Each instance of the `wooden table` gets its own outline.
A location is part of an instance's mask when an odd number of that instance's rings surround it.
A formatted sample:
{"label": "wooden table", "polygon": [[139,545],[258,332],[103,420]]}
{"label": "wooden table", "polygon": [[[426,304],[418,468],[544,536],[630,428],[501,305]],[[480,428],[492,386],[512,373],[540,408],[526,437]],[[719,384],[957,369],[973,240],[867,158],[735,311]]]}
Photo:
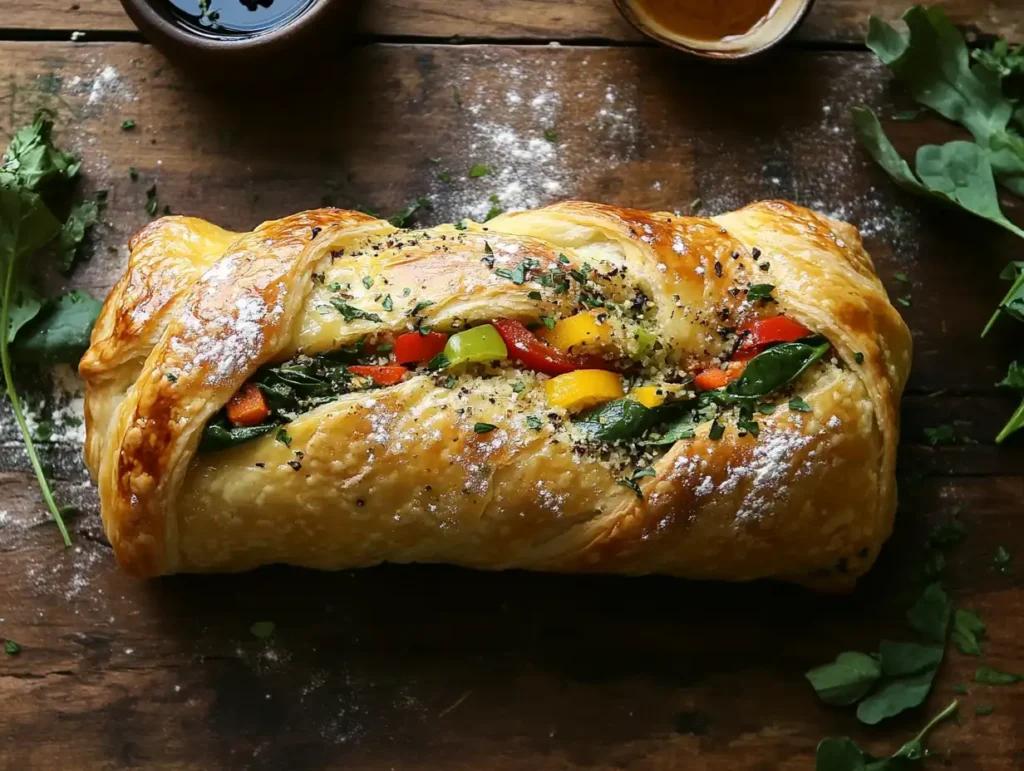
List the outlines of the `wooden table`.
{"label": "wooden table", "polygon": [[[954,697],[953,684],[970,681],[977,660],[951,650],[927,705],[874,730],[819,702],[801,674],[846,649],[874,650],[882,636],[905,640],[904,601],[930,528],[959,514],[970,533],[949,555],[945,582],[960,605],[978,609],[990,626],[985,664],[1024,670],[1024,567],[1007,577],[991,567],[998,545],[1024,557],[1024,445],[1019,438],[998,449],[990,441],[1014,405],[995,385],[1015,351],[1012,323],[983,341],[977,335],[1004,288],[995,276],[1022,248],[983,223],[924,206],[895,189],[854,144],[848,109],[866,103],[890,114],[907,103],[859,41],[869,12],[897,18],[904,4],[890,0],[820,0],[796,39],[778,54],[744,67],[711,67],[646,44],[620,20],[610,0],[383,0],[368,7],[354,47],[296,83],[246,98],[205,92],[144,43],[114,0],[0,0],[0,104],[4,139],[42,106],[56,110],[60,139],[85,157],[85,190],[109,189],[109,205],[74,284],[102,297],[124,266],[126,238],[147,221],[145,188],[156,183],[160,204],[238,229],[324,202],[391,212],[423,194],[434,203],[426,223],[486,212],[494,193],[505,208],[570,196],[649,208],[685,209],[698,197],[710,213],[766,197],[789,198],[859,224],[890,292],[914,298],[905,312],[916,342],[915,366],[903,406],[899,526],[877,567],[851,598],[825,598],[775,585],[721,586],[665,580],[480,573],[439,567],[388,567],[333,575],[278,568],[241,576],[173,578],[141,584],[118,573],[99,524],[96,502],[73,437],[45,445],[61,500],[79,504],[72,549],[61,548],[8,419],[0,430],[0,635],[20,641],[22,654],[0,658],[0,766],[4,769],[553,769],[810,769],[819,739],[846,733],[877,752],[892,751]],[[931,742],[961,771],[1024,768],[1024,687],[970,686],[958,725],[945,726]],[[948,2],[954,20],[980,32],[1022,37],[1024,12],[1017,0]],[[892,125],[901,148],[950,137],[948,128],[932,121]],[[932,448],[922,429],[952,423],[969,442]],[[277,624],[270,641],[257,640],[248,629],[262,619]],[[465,179],[474,162],[494,166],[491,177]],[[992,716],[975,717],[975,704],[992,704]]]}

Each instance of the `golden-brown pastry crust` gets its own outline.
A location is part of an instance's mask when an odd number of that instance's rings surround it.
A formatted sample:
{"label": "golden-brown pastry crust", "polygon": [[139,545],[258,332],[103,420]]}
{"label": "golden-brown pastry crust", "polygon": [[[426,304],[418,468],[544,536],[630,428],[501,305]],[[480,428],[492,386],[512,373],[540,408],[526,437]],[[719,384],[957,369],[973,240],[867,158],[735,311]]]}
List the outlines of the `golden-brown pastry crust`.
{"label": "golden-brown pastry crust", "polygon": [[[869,567],[890,530],[894,512],[898,401],[910,367],[910,334],[889,302],[854,228],[785,202],[764,202],[709,220],[570,201],[534,211],[506,214],[461,233],[449,226],[411,233],[359,213],[324,208],[269,222],[242,236],[187,217],[158,220],[132,239],[130,268],[107,301],[80,369],[87,382],[87,462],[98,483],[105,527],[122,567],[141,577],[181,571],[242,570],[273,561],[330,569],[390,562],[440,561],[479,567],[672,575],[729,580],[777,577],[823,588],[848,588]],[[670,448],[641,482],[641,500],[599,458],[578,454],[547,425],[539,431],[524,426],[523,414],[545,410],[542,387],[513,390],[507,378],[480,379],[472,389],[448,390],[421,374],[393,387],[345,395],[289,423],[290,447],[267,435],[226,451],[196,453],[204,425],[248,378],[266,362],[343,347],[370,332],[404,332],[414,303],[431,302],[419,315],[437,326],[567,312],[575,297],[529,298],[531,287],[500,279],[480,261],[486,250],[500,261],[528,257],[547,267],[564,254],[575,263],[623,265],[651,299],[660,338],[680,363],[721,354],[721,336],[709,332],[712,316],[733,327],[757,315],[753,305],[729,290],[738,282],[772,282],[780,310],[831,340],[837,359],[803,375],[797,389],[812,408],[810,414],[781,409],[762,417],[760,437],[742,435],[731,425],[720,441],[709,440],[707,425]],[[415,296],[399,296],[377,321],[344,318],[321,303],[324,283],[351,283],[359,305],[360,277],[368,273],[379,286],[416,284]],[[472,424],[483,421],[499,428],[477,435]]]}

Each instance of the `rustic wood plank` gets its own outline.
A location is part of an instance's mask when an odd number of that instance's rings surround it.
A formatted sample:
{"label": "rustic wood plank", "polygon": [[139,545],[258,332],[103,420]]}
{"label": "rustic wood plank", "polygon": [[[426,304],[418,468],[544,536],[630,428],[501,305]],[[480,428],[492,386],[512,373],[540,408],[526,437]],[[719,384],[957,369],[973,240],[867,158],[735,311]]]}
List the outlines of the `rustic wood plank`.
{"label": "rustic wood plank", "polygon": [[[992,629],[985,663],[1022,670],[1024,581],[991,568],[998,545],[1023,555],[1021,446],[996,451],[989,439],[1012,404],[992,387],[1011,348],[1010,328],[981,343],[975,337],[1002,290],[994,274],[1014,254],[1012,242],[969,220],[934,211],[897,192],[854,146],[845,115],[853,104],[889,105],[888,78],[867,54],[786,54],[757,69],[708,70],[652,48],[368,46],[302,93],[247,98],[199,93],[143,44],[0,44],[1,127],[6,135],[42,105],[56,110],[63,136],[85,155],[86,190],[109,189],[109,205],[76,284],[101,295],[124,264],[123,242],[145,221],[145,188],[155,182],[161,203],[238,228],[323,202],[393,211],[423,193],[434,201],[427,223],[488,209],[492,193],[506,205],[530,205],[570,195],[644,207],[726,209],[762,196],[788,197],[847,217],[862,227],[890,290],[914,298],[906,313],[918,347],[912,392],[905,402],[898,527],[877,568],[850,599],[821,598],[787,587],[700,585],[654,578],[631,580],[395,567],[336,574],[270,568],[242,576],[183,577],[139,584],[117,573],[99,527],[95,498],[73,443],[47,443],[60,500],[80,505],[73,550],[61,550],[9,426],[0,430],[0,633],[23,643],[21,656],[0,659],[0,766],[15,768],[384,768],[807,769],[819,738],[848,733],[878,751],[894,749],[925,721],[921,710],[874,731],[817,702],[800,673],[848,648],[873,649],[882,636],[906,639],[901,608],[929,528],[960,513],[970,535],[948,558],[947,581],[960,603],[980,609]],[[1016,770],[1024,756],[1024,688],[975,687],[966,699],[963,725],[944,728],[934,741],[962,771]],[[978,662],[951,651],[927,711],[943,707]],[[933,448],[924,443],[923,428],[947,422],[978,444]],[[940,136],[941,125],[898,125],[901,146]],[[274,620],[279,630],[267,644],[247,632],[257,620]],[[477,161],[496,170],[481,180],[463,178]],[[990,718],[972,716],[980,702],[996,706]],[[723,111],[721,94],[744,93]],[[135,132],[119,129],[125,117],[140,122]],[[555,147],[544,144],[547,127],[559,134]],[[894,277],[909,272],[909,289]],[[449,167],[455,181],[437,179]]]}
{"label": "rustic wood plank", "polygon": [[[553,3],[536,0],[483,0],[385,0],[366,4],[358,31],[366,36],[419,38],[562,41],[582,40],[636,43],[645,39],[620,16],[612,0],[569,0]],[[28,4],[10,0],[0,0],[0,24],[2,28],[62,31],[127,32],[136,30],[117,0],[94,0],[85,3],[74,0],[44,0]],[[821,43],[862,43],[868,17],[873,14],[894,22],[911,3],[907,0],[819,0],[797,33],[798,41]],[[957,25],[983,36],[1000,36],[1019,40],[1024,34],[1024,11],[1015,0],[948,0],[940,3]]]}
{"label": "rustic wood plank", "polygon": [[[817,741],[826,734],[850,734],[875,749],[894,748],[923,722],[925,710],[904,717],[879,730],[859,726],[849,712],[821,707],[800,674],[845,648],[871,649],[881,637],[907,639],[897,587],[905,587],[928,528],[961,512],[970,534],[949,558],[948,579],[960,602],[979,611],[991,623],[985,663],[1019,670],[1024,651],[1019,632],[1024,589],[1020,576],[999,576],[990,565],[996,545],[1024,554],[1024,531],[1015,525],[1024,479],[929,479],[906,487],[898,532],[876,570],[849,599],[821,598],[785,587],[690,584],[655,578],[629,580],[393,567],[336,574],[268,568],[245,576],[181,577],[143,584],[116,573],[107,548],[83,538],[92,524],[77,522],[75,550],[60,550],[53,527],[29,527],[20,512],[0,530],[0,585],[6,598],[2,630],[25,646],[21,656],[0,660],[0,692],[6,716],[0,723],[0,762],[11,768],[93,768],[138,764],[154,770],[207,767],[256,768],[593,768],[806,769]],[[932,742],[962,771],[1017,769],[1023,748],[1024,688],[971,686],[961,725],[945,728]],[[956,682],[969,682],[978,660],[951,651],[926,711],[948,704]],[[266,644],[247,631],[256,620],[273,620],[278,630]],[[29,485],[26,476],[4,475],[0,489],[17,495]],[[975,703],[996,706],[990,718],[973,717]]]}

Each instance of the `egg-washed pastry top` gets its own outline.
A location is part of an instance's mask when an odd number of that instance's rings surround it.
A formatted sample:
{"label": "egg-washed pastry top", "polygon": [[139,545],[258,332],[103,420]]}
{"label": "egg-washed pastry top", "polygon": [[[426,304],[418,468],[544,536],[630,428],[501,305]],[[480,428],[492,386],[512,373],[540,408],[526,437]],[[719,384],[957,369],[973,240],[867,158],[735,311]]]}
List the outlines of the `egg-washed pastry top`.
{"label": "egg-washed pastry top", "polygon": [[274,562],[335,570],[391,562],[446,562],[478,568],[633,574],[659,573],[698,579],[747,580],[769,576],[825,589],[848,589],[871,565],[893,525],[899,400],[911,363],[911,335],[890,303],[854,228],[784,201],[768,201],[709,219],[574,202],[420,230],[403,230],[363,213],[333,209],[306,211],[235,234],[193,217],[164,217],[133,237],[128,269],[107,300],[80,368],[86,380],[87,463],[98,484],[105,528],[122,568],[135,575],[242,570]]}

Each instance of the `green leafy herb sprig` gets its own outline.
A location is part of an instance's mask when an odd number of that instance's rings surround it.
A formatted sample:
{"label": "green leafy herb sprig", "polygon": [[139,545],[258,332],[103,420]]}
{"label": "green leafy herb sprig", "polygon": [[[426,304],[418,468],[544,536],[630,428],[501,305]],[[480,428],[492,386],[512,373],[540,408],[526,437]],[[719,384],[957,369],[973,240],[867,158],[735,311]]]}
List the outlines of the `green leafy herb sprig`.
{"label": "green leafy herb sprig", "polygon": [[70,538],[32,440],[14,383],[12,359],[18,358],[50,362],[74,362],[83,353],[101,304],[81,293],[72,291],[58,298],[46,299],[36,291],[33,271],[42,262],[33,256],[49,244],[58,268],[67,273],[72,268],[87,230],[96,222],[103,200],[70,203],[72,189],[81,167],[80,159],[55,147],[51,140],[52,122],[47,114],[40,112],[32,124],[16,132],[2,158],[0,166],[0,319],[0,355],[5,389],[46,505],[58,526],[65,544],[70,546]]}
{"label": "green leafy herb sprig", "polygon": [[[913,6],[903,16],[910,34],[904,35],[880,19],[871,16],[866,44],[910,91],[915,100],[929,110],[968,129],[974,141],[957,140],[941,145],[925,145],[917,148],[914,169],[894,149],[875,114],[867,108],[854,108],[853,119],[859,138],[873,158],[903,189],[961,208],[1024,238],[1024,231],[1007,219],[1000,208],[997,185],[1014,195],[1024,197],[1024,109],[1016,98],[1024,87],[1024,45],[1012,50],[1005,41],[998,41],[989,49],[970,52],[961,34],[938,7]],[[1024,261],[1009,264],[1001,276],[1013,283],[982,333],[983,337],[1002,314],[1024,322]],[[1007,377],[998,384],[1024,393],[1024,363],[1012,362]],[[995,439],[998,444],[1024,426],[1024,400]]]}
{"label": "green leafy herb sprig", "polygon": [[877,655],[853,651],[841,653],[834,662],[809,670],[805,675],[822,700],[831,705],[845,706],[857,703],[857,717],[866,724],[873,725],[923,703],[929,692],[942,660],[953,609],[948,596],[938,583],[929,585],[918,600],[907,612],[907,621],[923,642],[897,642],[882,640]]}
{"label": "green leafy herb sprig", "polygon": [[928,755],[923,743],[928,734],[940,723],[955,714],[959,707],[959,701],[954,701],[924,726],[920,733],[887,758],[877,758],[861,749],[848,737],[823,739],[818,745],[815,761],[815,771],[907,771],[918,766]]}

